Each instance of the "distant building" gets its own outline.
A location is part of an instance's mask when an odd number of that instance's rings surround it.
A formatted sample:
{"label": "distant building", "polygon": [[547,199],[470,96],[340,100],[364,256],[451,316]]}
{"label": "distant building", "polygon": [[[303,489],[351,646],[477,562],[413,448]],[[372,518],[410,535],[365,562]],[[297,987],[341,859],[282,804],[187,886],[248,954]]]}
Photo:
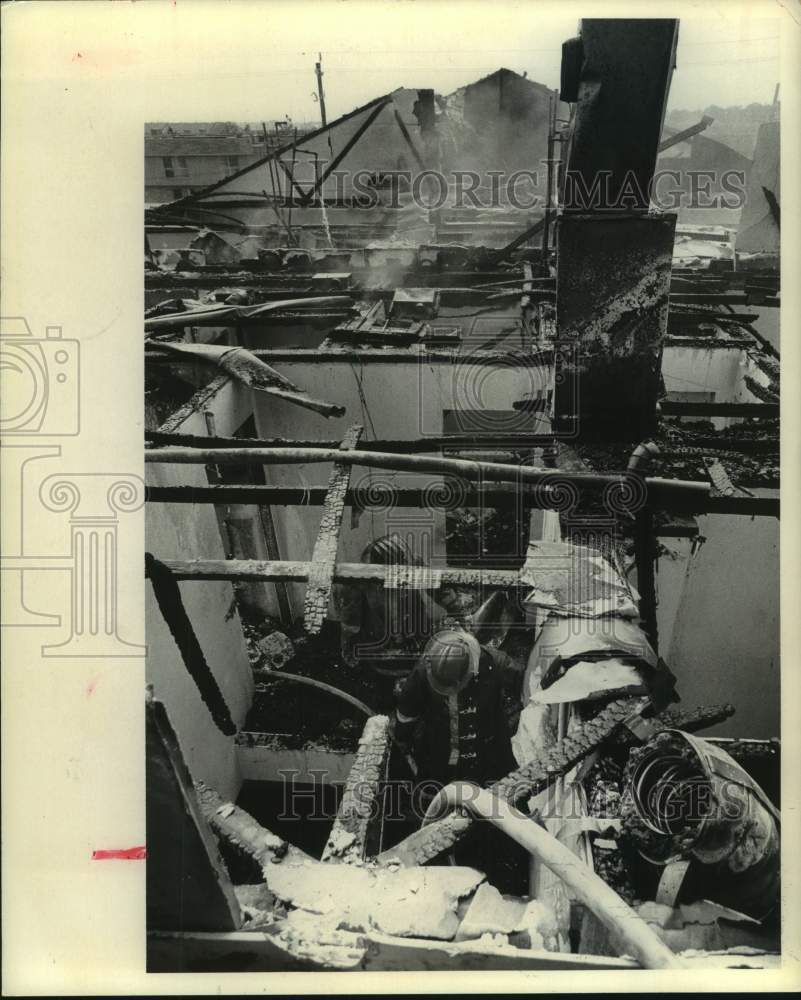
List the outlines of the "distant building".
{"label": "distant building", "polygon": [[[145,126],[145,203],[153,205],[175,201],[224,178],[261,158],[269,152],[292,142],[296,127],[290,120],[270,122],[265,130],[260,124],[244,124],[229,122],[201,123],[152,122]],[[306,134],[312,126],[297,126],[298,137]]]}
{"label": "distant building", "polygon": [[544,161],[547,156],[550,104],[553,92],[544,85],[502,67],[493,73],[456,91],[446,99],[447,107],[461,110],[464,127],[459,158],[465,166],[481,171],[504,170],[510,173],[516,170],[531,170],[543,172]]}

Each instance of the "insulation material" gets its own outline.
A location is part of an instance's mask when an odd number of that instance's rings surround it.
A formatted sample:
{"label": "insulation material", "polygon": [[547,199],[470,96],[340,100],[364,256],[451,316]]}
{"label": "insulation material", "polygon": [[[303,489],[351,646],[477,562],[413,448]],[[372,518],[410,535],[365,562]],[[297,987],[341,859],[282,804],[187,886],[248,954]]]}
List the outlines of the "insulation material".
{"label": "insulation material", "polygon": [[631,589],[623,578],[597,549],[565,542],[530,541],[525,563],[520,575],[521,583],[530,585],[533,589],[523,602],[526,607],[547,609],[557,614],[596,617],[613,614],[625,617],[636,617],[638,612],[634,602]]}
{"label": "insulation material", "polygon": [[620,618],[608,618],[593,620],[550,615],[544,624],[531,652],[523,687],[524,701],[531,701],[537,686],[546,689],[576,664],[583,662],[595,663],[616,659],[634,666],[645,674],[657,668],[658,659],[642,630],[636,623]]}
{"label": "insulation material", "polygon": [[265,872],[268,888],[277,898],[296,908],[324,916],[335,927],[348,930],[368,930],[373,928],[385,933],[405,937],[421,937],[450,940],[455,936],[461,921],[457,911],[460,899],[471,894],[484,879],[484,875],[474,869],[454,866],[442,867],[374,870],[351,865],[345,866],[308,862],[303,864],[275,866]]}
{"label": "insulation material", "polygon": [[557,930],[553,912],[539,900],[526,901],[521,899],[504,897],[495,887],[484,882],[476,891],[458,929],[455,940],[462,941],[479,938],[486,934],[506,936],[508,940],[531,949],[557,950]]}
{"label": "insulation material", "polygon": [[541,689],[534,694],[533,701],[540,704],[558,704],[589,700],[596,700],[614,694],[642,694],[648,692],[640,672],[635,666],[615,658],[596,662],[580,661],[574,664],[559,678],[546,689]]}
{"label": "insulation material", "polygon": [[543,672],[543,664],[535,653],[536,646],[531,650],[523,684],[523,707],[520,713],[517,729],[511,739],[513,753],[519,765],[525,765],[530,761],[544,748],[553,746],[558,739],[556,713],[552,707],[535,700],[534,695],[539,691]]}

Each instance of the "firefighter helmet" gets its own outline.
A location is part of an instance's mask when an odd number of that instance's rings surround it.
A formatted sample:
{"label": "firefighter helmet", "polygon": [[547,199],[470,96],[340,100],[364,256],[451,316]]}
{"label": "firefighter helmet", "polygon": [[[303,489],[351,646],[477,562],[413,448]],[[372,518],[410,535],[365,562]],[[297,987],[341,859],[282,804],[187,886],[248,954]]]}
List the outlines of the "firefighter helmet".
{"label": "firefighter helmet", "polygon": [[480,646],[475,637],[459,629],[445,629],[435,634],[428,642],[423,653],[423,659],[429,684],[436,693],[445,696],[454,694],[463,688],[478,670],[480,657]]}
{"label": "firefighter helmet", "polygon": [[370,564],[393,565],[415,565],[415,560],[408,545],[400,536],[395,534],[382,536],[369,543],[363,552],[362,561]]}

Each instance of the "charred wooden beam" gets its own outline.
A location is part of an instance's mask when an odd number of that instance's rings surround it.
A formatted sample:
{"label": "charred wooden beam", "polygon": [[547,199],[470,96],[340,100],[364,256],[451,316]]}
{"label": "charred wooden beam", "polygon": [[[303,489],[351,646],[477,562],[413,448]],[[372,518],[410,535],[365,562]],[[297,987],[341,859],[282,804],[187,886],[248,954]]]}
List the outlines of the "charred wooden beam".
{"label": "charred wooden beam", "polygon": [[[460,353],[458,348],[446,348],[426,347],[422,353],[417,347],[413,350],[409,347],[359,348],[333,346],[324,348],[253,349],[251,353],[261,360],[271,364],[303,364],[318,362],[322,359],[328,364],[395,364],[399,362],[409,364],[444,364],[463,367],[506,366],[525,363],[528,368],[546,367],[553,362],[554,353],[551,346],[537,347],[531,355],[498,351],[476,351],[470,350],[469,354]],[[162,363],[175,362],[166,352],[154,348],[146,353],[147,360]]]}
{"label": "charred wooden beam", "polygon": [[191,326],[226,326],[255,321],[264,322],[269,320],[270,314],[288,308],[296,310],[306,307],[318,308],[336,306],[350,306],[352,302],[351,296],[319,296],[287,299],[245,306],[220,304],[202,306],[195,309],[177,313],[147,317],[144,321],[145,332],[168,331],[181,329]]}
{"label": "charred wooden beam", "polygon": [[[336,563],[333,582],[376,582],[393,587],[407,587],[416,589],[435,590],[442,586],[471,585],[502,589],[520,586],[518,570],[449,568],[437,569],[402,566],[389,566],[361,563]],[[280,581],[303,583],[309,579],[310,563],[306,561],[214,560],[165,560],[163,565],[168,566],[175,580],[232,580],[273,582]]]}
{"label": "charred wooden beam", "polygon": [[169,566],[156,558],[150,553],[146,553],[145,565],[146,575],[151,581],[154,595],[165,622],[177,646],[185,666],[196,686],[199,694],[217,727],[224,735],[233,736],[237,729],[216,679],[208,664],[184,606],[177,581]]}
{"label": "charred wooden beam", "polygon": [[377,846],[376,828],[381,818],[381,806],[379,799],[383,782],[386,778],[390,746],[388,717],[377,715],[368,719],[359,742],[359,747],[348,777],[338,812],[322,856],[322,861],[342,861],[353,858],[365,859],[369,853],[375,853]]}
{"label": "charred wooden beam", "polygon": [[[649,703],[647,698],[617,700],[611,703],[577,732],[561,740],[535,760],[514,771],[490,787],[491,791],[506,802],[515,805],[542,791],[610,737],[619,727],[636,718],[643,712]],[[472,824],[472,818],[457,810],[419,830],[394,847],[382,852],[377,859],[382,865],[398,861],[405,866],[424,864],[451,847],[465,834]]]}
{"label": "charred wooden beam", "polygon": [[662,343],[664,347],[698,347],[711,350],[747,350],[754,348],[754,341],[749,337],[736,337],[730,336],[725,339],[714,336],[696,335],[667,335]]}
{"label": "charred wooden beam", "polygon": [[698,706],[692,709],[669,708],[650,718],[639,717],[633,724],[620,727],[614,735],[612,742],[629,746],[637,745],[648,739],[657,732],[664,729],[679,729],[687,732],[694,733],[723,722],[735,714],[735,707],[727,702],[723,704]]}
{"label": "charred wooden beam", "polygon": [[[494,446],[500,449],[553,446],[556,440],[554,434],[537,434],[525,432],[502,434],[496,433],[469,432],[462,434],[435,435],[411,439],[379,439],[356,443],[355,450],[374,450],[416,453],[422,451],[475,446],[485,447]],[[335,439],[298,440],[294,439],[259,439],[235,437],[214,437],[146,430],[145,435],[149,445],[180,445],[205,448],[280,447],[335,448],[341,443]]]}
{"label": "charred wooden beam", "polygon": [[[543,503],[539,506],[546,506],[549,498],[562,497],[564,489],[622,490],[625,495],[632,487],[631,479],[624,474],[589,473],[549,469],[537,469],[521,464],[490,462],[441,456],[407,455],[370,451],[293,448],[262,448],[198,449],[179,447],[168,447],[145,450],[145,462],[188,464],[299,464],[332,462],[393,470],[456,476],[468,481],[491,482],[511,482],[520,487],[527,484],[537,487],[542,493]],[[642,477],[637,483],[645,486],[648,500],[655,507],[669,502],[671,497],[701,503],[710,491],[709,483]]]}
{"label": "charred wooden beam", "polygon": [[723,464],[716,458],[705,462],[708,473],[716,494],[728,497],[747,496],[752,495],[747,491],[743,490],[735,486]]}
{"label": "charred wooden beam", "polygon": [[715,121],[711,116],[704,115],[699,122],[662,140],[659,144],[657,152],[661,153],[674,146],[696,135],[705,130]]}
{"label": "charred wooden beam", "polygon": [[672,292],[670,298],[671,304],[737,305],[764,306],[779,308],[781,303],[779,296],[753,290],[744,292],[723,292],[719,293],[703,292]]}
{"label": "charred wooden beam", "polygon": [[325,182],[350,151],[362,137],[386,106],[392,103],[392,99],[388,97],[379,101],[345,144],[333,158],[318,178],[312,189],[303,196],[302,203],[308,205],[321,190]]}
{"label": "charred wooden beam", "polygon": [[310,856],[262,826],[248,813],[222,797],[212,788],[203,782],[196,782],[195,788],[206,820],[220,841],[225,852],[249,864],[255,881],[261,881],[264,877],[263,871],[265,867],[287,860],[293,862],[301,860],[311,860]]}
{"label": "charred wooden beam", "polygon": [[[563,504],[559,497],[542,498],[535,487],[517,487],[500,485],[494,488],[465,490],[456,497],[444,493],[440,496],[429,490],[410,488],[395,488],[373,492],[360,489],[350,490],[346,496],[346,503],[360,510],[400,508],[451,510],[458,506],[508,509],[521,515],[527,507],[562,510]],[[147,502],[195,504],[200,503],[224,504],[237,503],[279,506],[322,506],[326,493],[326,487],[298,487],[231,485],[195,486],[146,486],[145,497]],[[714,513],[750,516],[780,516],[780,502],[778,497],[727,497],[710,495],[700,500],[681,501],[679,497],[662,497],[660,506],[674,513]]]}
{"label": "charred wooden beam", "polygon": [[675,401],[664,399],[658,403],[662,416],[737,416],[767,418],[777,418],[780,414],[779,403],[702,402],[695,402]]}
{"label": "charred wooden beam", "polygon": [[[304,622],[306,631],[313,636],[319,633],[327,613],[339,541],[339,535],[351,473],[351,465],[336,461],[331,473],[317,537],[313,549],[304,605]],[[353,425],[346,434],[340,447],[342,451],[353,450],[363,431],[362,425]]]}
{"label": "charred wooden beam", "polygon": [[634,527],[637,577],[637,588],[640,594],[639,611],[646,637],[654,650],[658,651],[657,607],[655,564],[657,552],[653,513],[647,506],[637,512]]}
{"label": "charred wooden beam", "polygon": [[781,744],[778,738],[759,739],[755,738],[721,737],[706,737],[707,742],[723,749],[734,759],[740,762],[747,762],[759,759],[770,759],[778,762],[781,751]]}

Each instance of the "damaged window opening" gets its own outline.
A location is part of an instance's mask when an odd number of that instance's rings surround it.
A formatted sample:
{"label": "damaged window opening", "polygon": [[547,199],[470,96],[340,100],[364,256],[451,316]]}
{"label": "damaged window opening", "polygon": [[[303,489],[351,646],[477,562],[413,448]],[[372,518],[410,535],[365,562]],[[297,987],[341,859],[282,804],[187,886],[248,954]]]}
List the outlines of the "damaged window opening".
{"label": "damaged window opening", "polygon": [[[151,971],[256,970],[771,968],[780,963],[778,901],[780,892],[778,563],[780,398],[778,110],[754,128],[745,207],[658,206],[648,200],[661,170],[684,192],[702,170],[739,171],[746,157],[721,142],[710,114],[671,118],[668,101],[679,39],[678,20],[585,19],[563,48],[559,90],[503,68],[448,95],[402,87],[311,129],[283,121],[247,134],[260,159],[215,152],[224,174],[146,211],[145,299],[146,445],[148,967]],[[187,176],[192,157],[162,157],[165,177]],[[513,187],[524,174],[532,183],[523,206]],[[415,196],[436,177],[436,205]],[[319,107],[324,109],[321,61],[316,63]]]}

